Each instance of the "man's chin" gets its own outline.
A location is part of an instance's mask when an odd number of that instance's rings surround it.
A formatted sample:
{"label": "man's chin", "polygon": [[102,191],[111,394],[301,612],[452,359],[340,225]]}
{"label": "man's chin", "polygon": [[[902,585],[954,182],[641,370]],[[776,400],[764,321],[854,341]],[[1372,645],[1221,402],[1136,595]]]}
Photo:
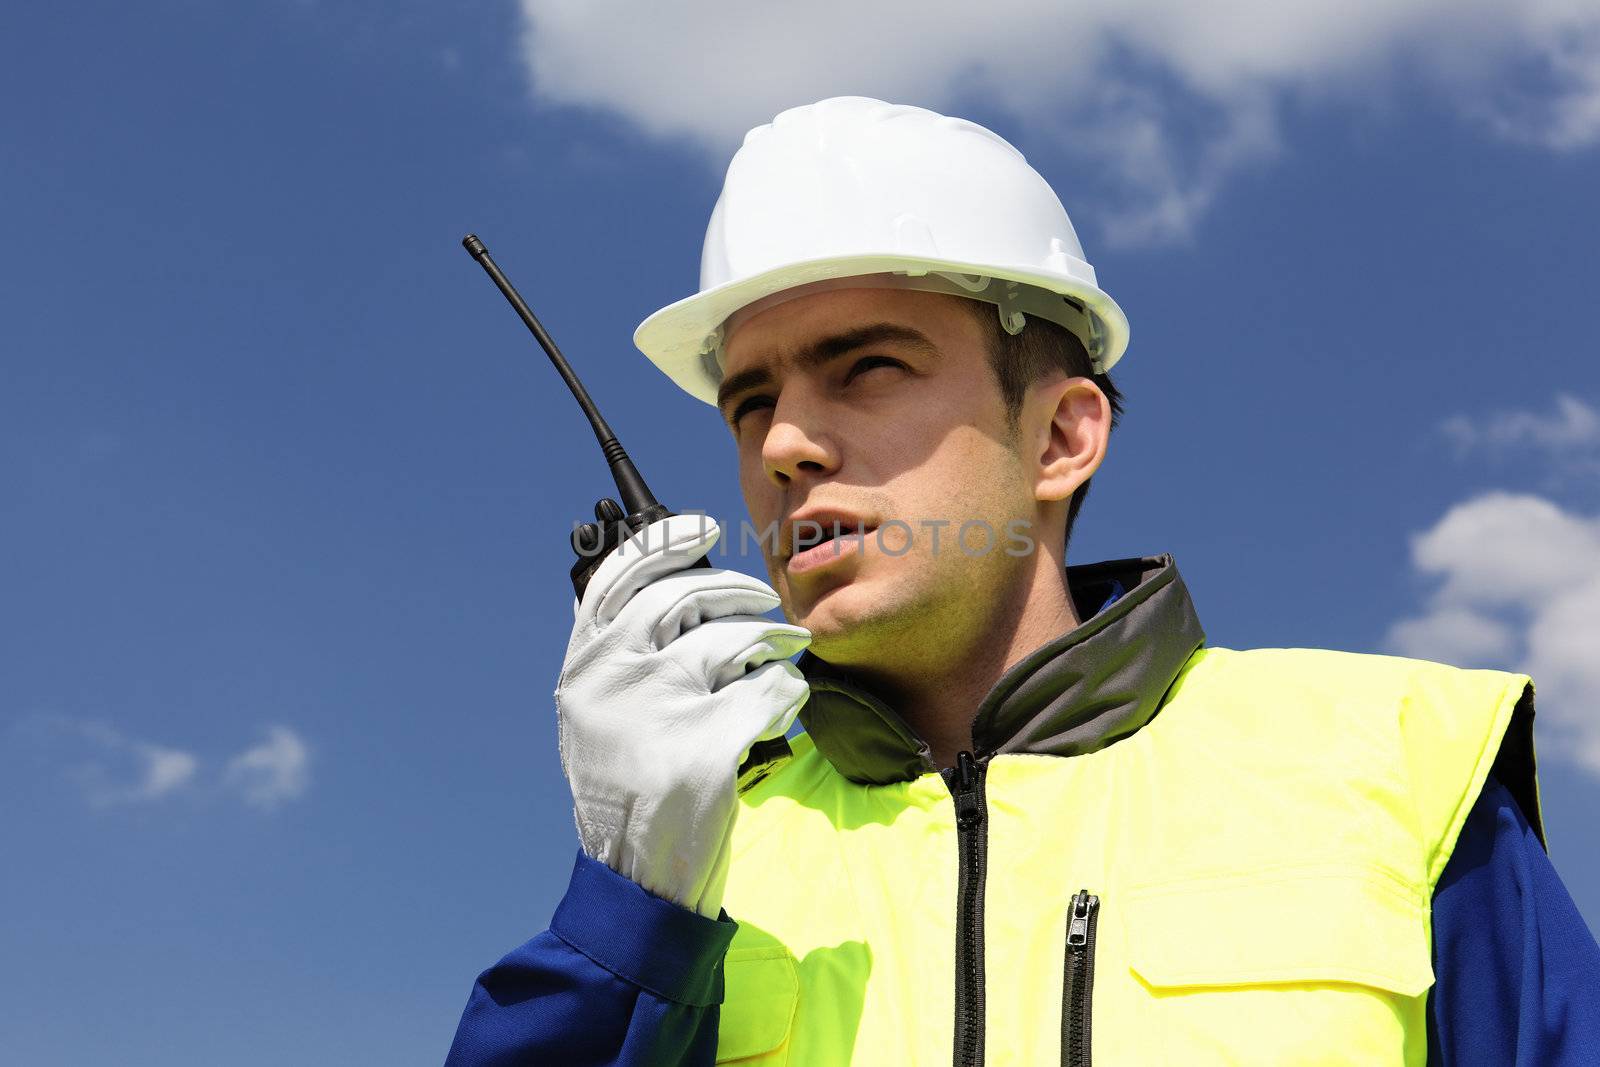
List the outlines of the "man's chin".
{"label": "man's chin", "polygon": [[897,614],[896,605],[881,590],[873,591],[874,582],[858,579],[838,584],[818,592],[809,602],[801,605],[801,613],[790,620],[812,632],[811,651],[821,658],[837,662],[848,650],[856,648],[888,618]]}

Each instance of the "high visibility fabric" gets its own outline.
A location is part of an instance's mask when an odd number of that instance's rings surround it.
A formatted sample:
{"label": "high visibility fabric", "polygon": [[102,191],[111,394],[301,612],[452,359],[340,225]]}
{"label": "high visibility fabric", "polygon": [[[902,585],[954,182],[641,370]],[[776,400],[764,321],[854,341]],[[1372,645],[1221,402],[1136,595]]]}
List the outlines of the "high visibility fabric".
{"label": "high visibility fabric", "polygon": [[[989,761],[986,784],[987,875],[983,910],[986,1064],[1061,1063],[1063,970],[1070,898],[1082,888],[1100,897],[1092,986],[1092,1054],[1096,1064],[1425,1064],[1431,894],[1519,703],[1532,697],[1529,677],[1398,658],[1302,649],[1240,651],[1204,646],[1189,658],[1156,715],[1128,738],[1082,755],[1000,754]],[[742,795],[724,907],[740,925],[727,956],[717,1062],[797,1065],[950,1063],[953,1049],[958,833],[950,790],[935,772],[880,786],[844,778],[802,734],[788,759]]]}

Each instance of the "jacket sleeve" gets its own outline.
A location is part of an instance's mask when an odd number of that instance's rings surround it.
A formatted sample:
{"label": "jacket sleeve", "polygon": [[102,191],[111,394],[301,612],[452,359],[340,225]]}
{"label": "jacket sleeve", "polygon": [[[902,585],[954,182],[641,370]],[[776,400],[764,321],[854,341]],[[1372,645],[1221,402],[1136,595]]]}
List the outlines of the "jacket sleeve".
{"label": "jacket sleeve", "polygon": [[714,921],[653,894],[580,852],[567,890],[547,929],[479,975],[459,1024],[446,1063],[447,1067],[506,1067],[516,1065],[695,1067],[713,1064],[723,986],[723,959],[737,925],[724,914]]}
{"label": "jacket sleeve", "polygon": [[1507,788],[1491,775],[1470,812],[1434,894],[1433,913],[1435,984],[1429,995],[1429,1065],[1519,1067],[1566,1067],[1600,1062],[1600,950],[1526,818]]}

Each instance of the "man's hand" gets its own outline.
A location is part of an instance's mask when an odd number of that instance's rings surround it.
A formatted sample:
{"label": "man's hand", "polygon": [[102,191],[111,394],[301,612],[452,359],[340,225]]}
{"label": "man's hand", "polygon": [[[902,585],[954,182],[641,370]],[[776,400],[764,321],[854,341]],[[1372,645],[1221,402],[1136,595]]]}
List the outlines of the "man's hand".
{"label": "man's hand", "polygon": [[768,584],[730,569],[684,569],[711,550],[722,530],[706,516],[686,513],[656,522],[612,552],[595,572],[576,607],[574,627],[556,694],[561,761],[573,793],[578,832],[584,852],[654,893],[714,918],[719,912],[729,862],[728,850],[736,809],[736,770],[755,741],[784,735],[810,691],[791,658],[812,640],[808,630],[762,617],[781,602]]}

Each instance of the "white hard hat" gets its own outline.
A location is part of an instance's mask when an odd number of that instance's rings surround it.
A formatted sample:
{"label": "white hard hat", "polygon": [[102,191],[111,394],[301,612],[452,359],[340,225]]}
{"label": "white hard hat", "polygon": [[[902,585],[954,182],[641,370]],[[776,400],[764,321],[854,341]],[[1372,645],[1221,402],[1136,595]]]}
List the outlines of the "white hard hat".
{"label": "white hard hat", "polygon": [[756,303],[783,299],[801,287],[888,284],[953,293],[997,303],[1006,330],[1016,333],[1031,313],[1071,329],[1084,343],[1097,371],[1110,370],[1126,349],[1129,329],[1125,314],[1100,287],[1059,198],[1013,146],[981,125],[921,109],[863,97],[839,97],[788,110],[749,132],[731,161],[705,235],[699,292],[653,313],[636,328],[635,343],[667,376],[692,395],[713,405],[723,372],[722,343],[728,318]]}

